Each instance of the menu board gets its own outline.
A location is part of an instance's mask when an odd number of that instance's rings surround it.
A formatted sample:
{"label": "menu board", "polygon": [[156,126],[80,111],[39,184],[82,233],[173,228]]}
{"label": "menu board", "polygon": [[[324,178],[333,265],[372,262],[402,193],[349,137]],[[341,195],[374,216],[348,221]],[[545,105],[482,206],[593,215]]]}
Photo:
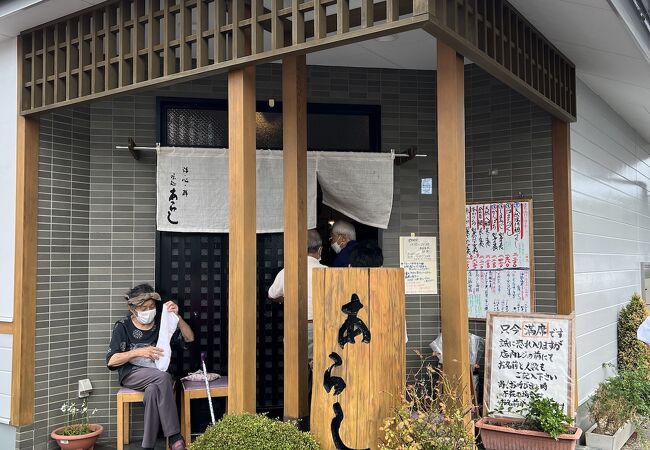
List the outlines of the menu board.
{"label": "menu board", "polygon": [[533,310],[534,295],[533,282],[531,201],[522,200],[494,203],[470,204],[466,206],[466,242],[468,314],[470,318],[485,319],[487,312],[529,312]]}
{"label": "menu board", "polygon": [[552,398],[565,406],[565,412],[572,418],[574,413],[574,375],[575,321],[573,315],[561,316],[541,314],[493,313],[488,313],[487,319],[485,383],[484,392],[485,412],[490,413],[498,410],[500,415],[517,416],[514,412],[526,408],[531,392],[537,389],[540,395]]}
{"label": "menu board", "polygon": [[405,293],[421,295],[430,294],[437,294],[437,270],[436,247],[436,238],[432,237],[400,236],[400,267],[404,269],[405,285]]}

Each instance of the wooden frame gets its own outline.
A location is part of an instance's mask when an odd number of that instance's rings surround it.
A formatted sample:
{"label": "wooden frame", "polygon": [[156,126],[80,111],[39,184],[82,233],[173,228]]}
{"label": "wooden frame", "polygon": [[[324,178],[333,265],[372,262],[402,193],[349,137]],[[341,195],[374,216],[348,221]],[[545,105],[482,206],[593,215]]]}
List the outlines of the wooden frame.
{"label": "wooden frame", "polygon": [[552,158],[553,180],[554,218],[555,242],[555,259],[557,311],[560,314],[569,314],[574,312],[575,307],[574,286],[572,208],[570,127],[568,123],[554,118],[552,125]]}
{"label": "wooden frame", "polygon": [[[500,199],[485,201],[478,201],[466,202],[467,205],[479,205],[499,203],[521,202],[527,202],[529,206],[529,247],[531,251],[530,258],[530,284],[531,292],[530,303],[531,313],[536,312],[535,282],[534,245],[534,225],[533,221],[534,217],[533,208],[533,198],[526,198],[516,199],[508,198],[506,199]],[[478,321],[485,321],[487,318],[473,317],[467,317],[471,320]]]}
{"label": "wooden frame", "polygon": [[418,28],[423,28],[481,66],[490,73],[555,115],[569,121],[575,121],[575,66],[505,0],[363,0],[358,8],[351,9],[348,0],[326,0],[292,1],[286,8],[283,2],[272,0],[270,10],[259,1],[231,0],[226,14],[226,0],[113,0],[23,32],[20,37],[24,50],[19,54],[24,70],[20,82],[21,112],[28,114],[141,88],[204,76],[242,66],[276,60],[294,53],[303,53]]}
{"label": "wooden frame", "polygon": [[[569,329],[571,335],[568,339],[568,360],[574,362],[573,364],[569,364],[567,376],[570,381],[567,388],[567,399],[573,400],[567,407],[569,417],[575,418],[577,399],[577,381],[575,377],[577,373],[575,362],[576,360],[575,350],[576,346],[575,337],[575,314],[563,315],[554,315],[538,313],[528,313],[524,314],[518,313],[500,313],[490,313],[490,316],[511,317],[520,317],[523,319],[545,319],[547,318],[568,320],[570,324]],[[487,415],[491,381],[491,365],[492,351],[491,346],[492,326],[492,322],[488,320],[486,331],[485,365],[483,405],[484,415]]]}
{"label": "wooden frame", "polygon": [[18,116],[17,140],[16,235],[14,288],[14,312],[13,335],[11,404],[11,424],[15,426],[27,425],[33,422],[34,411],[36,291],[37,253],[38,183],[39,132],[40,124],[38,118]]}

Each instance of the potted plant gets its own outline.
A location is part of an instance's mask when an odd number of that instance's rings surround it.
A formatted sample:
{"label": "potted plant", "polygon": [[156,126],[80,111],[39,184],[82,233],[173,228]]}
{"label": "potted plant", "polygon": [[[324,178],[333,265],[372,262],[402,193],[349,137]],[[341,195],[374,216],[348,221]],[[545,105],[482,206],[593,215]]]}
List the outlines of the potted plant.
{"label": "potted plant", "polygon": [[[574,421],[565,414],[563,405],[558,404],[555,400],[545,397],[534,391],[531,396],[528,406],[523,418],[483,417],[475,424],[480,430],[483,445],[486,450],[532,449],[541,450],[574,450],[583,430],[569,425]],[[518,414],[525,411],[517,411]]]}
{"label": "potted plant", "polygon": [[379,450],[415,450],[420,449],[443,450],[476,450],[474,433],[469,425],[469,417],[474,408],[465,404],[458,388],[459,384],[449,379],[446,375],[423,360],[420,368],[407,385],[400,405],[391,416],[386,419],[381,429],[384,434],[379,446]]}
{"label": "potted plant", "polygon": [[271,419],[261,414],[244,413],[236,415],[226,415],[213,425],[209,426],[205,432],[189,445],[190,450],[282,450],[286,449],[299,450],[318,450],[320,447],[313,436],[309,433],[300,431],[294,422],[283,422]]}
{"label": "potted plant", "polygon": [[58,428],[51,432],[51,437],[56,440],[59,446],[63,450],[79,450],[92,449],[96,441],[103,431],[103,427],[98,424],[91,424],[90,419],[97,411],[96,409],[89,411],[86,399],[84,399],[79,409],[75,403],[65,402],[60,409],[66,414],[67,422],[65,426]]}
{"label": "potted plant", "polygon": [[587,446],[606,450],[617,450],[621,448],[634,432],[636,428],[650,417],[650,370],[643,365],[634,369],[624,369],[601,383],[592,398],[589,410],[590,417],[594,424],[586,433]]}

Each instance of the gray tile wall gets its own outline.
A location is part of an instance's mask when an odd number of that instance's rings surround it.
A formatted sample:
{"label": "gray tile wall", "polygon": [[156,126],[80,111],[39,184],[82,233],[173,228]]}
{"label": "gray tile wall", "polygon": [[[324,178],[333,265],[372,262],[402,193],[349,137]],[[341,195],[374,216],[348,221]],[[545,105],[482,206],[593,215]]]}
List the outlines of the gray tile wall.
{"label": "gray tile wall", "polygon": [[[115,145],[125,145],[128,136],[143,145],[156,142],[156,96],[227,98],[227,79],[224,75],[90,105],[90,121],[80,125],[90,134],[83,148],[74,149],[89,160],[90,190],[86,192],[87,253],[89,257],[86,275],[87,311],[86,332],[77,337],[85,342],[87,355],[83,367],[95,386],[91,406],[101,409],[95,419],[107,428],[101,441],[115,440],[115,409],[116,375],[106,370],[104,356],[113,324],[125,311],[122,295],[131,286],[140,282],[153,282],[155,261],[155,158],[148,152],[136,163],[125,150],[115,150]],[[552,311],[554,299],[552,181],[550,177],[550,116],[473,65],[466,68],[467,182],[468,200],[522,197],[534,197],[536,285],[539,311]],[[334,68],[311,66],[309,72],[309,101],[331,103],[379,104],[382,108],[382,150],[402,150],[417,144],[418,152],[429,155],[396,168],[393,210],[389,228],[382,233],[386,266],[399,265],[399,235],[415,234],[438,236],[437,190],[436,185],[435,72],[353,68]],[[411,371],[420,366],[414,350],[428,351],[428,344],[440,333],[439,296],[407,296],[408,367]],[[257,67],[257,96],[259,100],[281,99],[281,65],[272,64]],[[46,448],[48,430],[57,420],[39,421],[39,431],[21,430],[19,448],[32,448],[30,439],[37,435],[38,448]],[[50,235],[44,235],[38,264],[50,265]],[[420,178],[434,178],[433,195],[420,195]],[[39,287],[39,309],[55,291],[46,285]],[[133,440],[141,435],[140,411],[134,409]],[[51,210],[71,208],[63,203],[40,213],[39,221],[51,220]],[[37,403],[37,415],[58,406],[56,401]],[[53,332],[45,317],[38,322],[39,335]],[[56,169],[41,174],[42,189],[48,186],[50,173]],[[472,321],[471,331],[482,334],[483,323]],[[499,168],[499,176],[488,177],[489,168]],[[53,358],[45,346],[39,359]],[[66,338],[62,344],[65,348],[75,341]],[[63,134],[62,127],[55,126],[55,135]],[[42,151],[47,151],[47,141],[43,141]],[[69,385],[73,396],[75,386]]]}
{"label": "gray tile wall", "polygon": [[88,108],[75,108],[41,117],[39,167],[37,302],[36,316],[35,419],[33,426],[21,428],[17,436],[17,447],[24,449],[54,447],[48,433],[65,420],[59,407],[69,399],[75,399],[78,379],[86,378],[89,360],[88,345],[88,262],[90,172],[89,143],[90,114]]}

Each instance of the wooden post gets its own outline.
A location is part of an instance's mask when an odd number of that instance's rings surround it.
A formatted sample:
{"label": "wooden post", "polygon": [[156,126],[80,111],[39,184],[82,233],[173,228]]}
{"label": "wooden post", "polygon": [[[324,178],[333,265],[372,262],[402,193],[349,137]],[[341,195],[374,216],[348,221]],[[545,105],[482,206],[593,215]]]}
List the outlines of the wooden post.
{"label": "wooden post", "polygon": [[444,362],[444,371],[453,382],[458,382],[462,391],[463,402],[467,405],[471,404],[468,339],[467,272],[465,226],[465,135],[464,112],[464,65],[462,56],[438,39],[437,50],[437,111],[439,207],[441,312]]}
{"label": "wooden post", "polygon": [[284,417],[292,419],[304,418],[308,415],[307,316],[307,187],[306,183],[307,169],[307,117],[306,56],[287,56],[283,61],[283,124],[284,210],[284,375]]}
{"label": "wooden post", "polygon": [[553,117],[552,130],[553,196],[554,204],[555,244],[556,285],[557,295],[557,314],[570,315],[575,310],[572,232],[571,168],[570,128],[569,123]]}
{"label": "wooden post", "polygon": [[229,163],[229,207],[230,211],[229,234],[229,355],[228,361],[229,381],[228,411],[233,413],[250,412],[254,413],[256,409],[256,197],[255,66],[230,71],[228,78]]}
{"label": "wooden post", "polygon": [[39,118],[18,116],[17,124],[16,213],[14,297],[14,323],[12,365],[11,414],[11,424],[15,426],[33,424],[34,408],[36,299],[37,243],[39,127]]}
{"label": "wooden post", "polygon": [[[570,135],[570,124],[560,119],[552,118],[552,157],[553,179],[554,219],[555,245],[556,297],[557,307],[557,314],[568,315],[574,312],[575,308],[573,256],[572,203],[571,178],[571,158]],[[573,411],[578,403],[578,385],[574,383]],[[577,362],[574,358],[573,365],[573,373],[577,375]]]}

